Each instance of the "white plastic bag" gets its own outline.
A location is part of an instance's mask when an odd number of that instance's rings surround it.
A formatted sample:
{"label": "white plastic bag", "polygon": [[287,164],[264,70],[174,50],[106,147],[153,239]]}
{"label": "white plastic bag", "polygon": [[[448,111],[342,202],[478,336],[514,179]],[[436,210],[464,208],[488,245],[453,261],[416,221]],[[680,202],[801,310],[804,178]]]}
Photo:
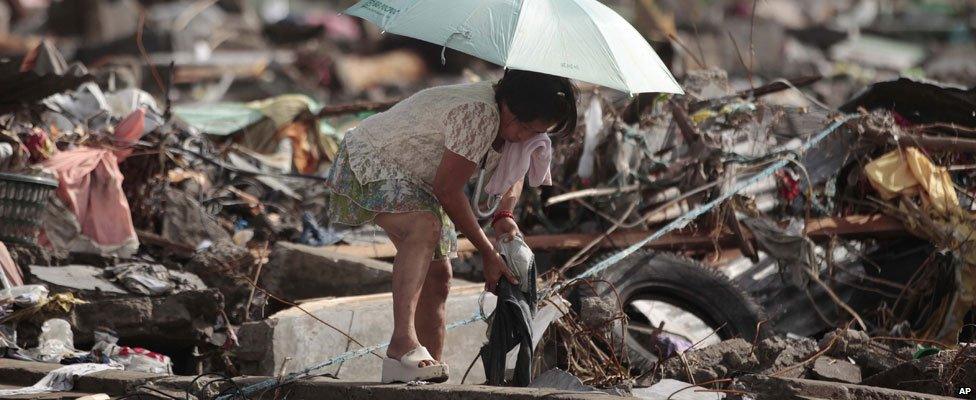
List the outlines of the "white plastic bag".
{"label": "white plastic bag", "polygon": [[125,371],[131,371],[161,374],[172,374],[172,364],[171,359],[167,356],[149,351],[145,349],[120,346],[114,346],[111,350],[110,360],[121,365],[122,365]]}
{"label": "white plastic bag", "polygon": [[596,147],[599,141],[599,133],[603,130],[604,124],[602,106],[598,97],[594,96],[584,115],[585,132],[584,137],[584,149],[579,164],[577,174],[581,179],[588,179],[593,175],[594,169]]}
{"label": "white plastic bag", "polygon": [[0,295],[6,296],[8,292],[11,298],[12,297],[14,304],[20,307],[32,307],[48,297],[49,291],[44,285],[23,285],[15,287],[9,289],[9,292],[5,290],[0,292]]}
{"label": "white plastic bag", "polygon": [[111,369],[118,369],[118,367],[102,364],[87,364],[83,363],[66,366],[57,369],[50,372],[34,385],[28,387],[16,389],[0,390],[0,396],[22,396],[53,392],[70,391],[73,387],[75,378],[93,373]]}
{"label": "white plastic bag", "polygon": [[39,345],[35,348],[27,350],[26,354],[30,357],[38,361],[48,363],[59,363],[63,358],[68,357],[84,355],[85,353],[81,352],[74,348],[73,341],[73,333],[70,325],[66,320],[60,319],[49,319],[42,324],[41,333],[38,339]]}

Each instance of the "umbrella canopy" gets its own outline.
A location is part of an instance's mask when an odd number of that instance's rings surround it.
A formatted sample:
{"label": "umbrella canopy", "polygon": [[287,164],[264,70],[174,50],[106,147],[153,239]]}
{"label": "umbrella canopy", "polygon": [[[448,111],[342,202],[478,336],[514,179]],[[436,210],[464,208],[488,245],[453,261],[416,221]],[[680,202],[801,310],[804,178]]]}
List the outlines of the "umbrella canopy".
{"label": "umbrella canopy", "polygon": [[565,77],[617,89],[631,94],[647,92],[684,93],[677,82],[646,40],[621,16],[596,0],[362,0],[344,12],[371,21],[385,31],[415,38],[454,49],[508,68],[532,71]]}

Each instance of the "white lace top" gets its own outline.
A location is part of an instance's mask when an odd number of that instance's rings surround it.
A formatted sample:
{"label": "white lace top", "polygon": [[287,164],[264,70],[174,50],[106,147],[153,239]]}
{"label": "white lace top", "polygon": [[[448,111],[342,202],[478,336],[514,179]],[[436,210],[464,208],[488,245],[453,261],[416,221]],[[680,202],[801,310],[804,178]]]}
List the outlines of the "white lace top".
{"label": "white lace top", "polygon": [[[480,163],[491,148],[492,143],[496,137],[499,124],[499,111],[494,98],[493,81],[435,87],[418,92],[386,111],[367,118],[345,136],[344,141],[348,153],[350,166],[360,183],[364,184],[387,179],[402,179],[418,184],[424,189],[432,192],[432,184],[445,148],[475,163]],[[490,158],[489,165],[496,163],[498,156],[494,154]]]}

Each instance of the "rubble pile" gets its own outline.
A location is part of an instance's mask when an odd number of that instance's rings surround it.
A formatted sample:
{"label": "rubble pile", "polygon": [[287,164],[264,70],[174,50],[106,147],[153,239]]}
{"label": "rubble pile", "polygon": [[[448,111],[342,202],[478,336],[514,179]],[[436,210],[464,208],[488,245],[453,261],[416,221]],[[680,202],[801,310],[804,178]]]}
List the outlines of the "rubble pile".
{"label": "rubble pile", "polygon": [[942,350],[906,342],[892,343],[870,337],[859,331],[842,329],[828,333],[819,344],[807,338],[794,339],[777,336],[753,344],[740,339],[735,339],[699,349],[693,349],[669,360],[655,374],[645,377],[641,384],[653,387],[658,382],[668,379],[674,379],[705,387],[726,388],[748,394],[749,398],[791,398],[817,395],[825,390],[845,390],[850,393],[843,398],[930,398],[924,395],[946,396],[953,397],[960,394],[957,389],[972,381],[971,371],[976,360],[972,355],[973,345],[964,345],[958,349]]}
{"label": "rubble pile", "polygon": [[[582,83],[578,130],[553,139],[552,187],[525,188],[514,213],[537,262],[549,309],[535,348],[536,374],[549,384],[621,394],[706,390],[731,398],[935,398],[976,383],[976,221],[976,8],[967,1],[914,2],[765,0],[767,1],[605,1],[643,31],[681,82],[685,95],[627,95]],[[501,71],[485,62],[436,46],[386,34],[352,17],[336,14],[348,1],[14,1],[0,32],[0,196],[0,357],[60,364],[98,363],[130,371],[185,375],[209,373],[277,375],[322,361],[302,353],[318,334],[345,352],[365,346],[345,331],[375,334],[385,327],[360,327],[353,306],[379,300],[352,297],[389,292],[393,243],[375,226],[347,229],[329,224],[327,175],[345,131],[425,86],[498,78]],[[605,258],[608,251],[629,246],[706,204],[708,210],[589,280],[573,278]],[[479,260],[463,240],[454,278],[481,280]],[[474,292],[456,304],[486,306]],[[316,314],[300,306],[315,301],[326,311]],[[367,370],[353,364],[348,375]]]}

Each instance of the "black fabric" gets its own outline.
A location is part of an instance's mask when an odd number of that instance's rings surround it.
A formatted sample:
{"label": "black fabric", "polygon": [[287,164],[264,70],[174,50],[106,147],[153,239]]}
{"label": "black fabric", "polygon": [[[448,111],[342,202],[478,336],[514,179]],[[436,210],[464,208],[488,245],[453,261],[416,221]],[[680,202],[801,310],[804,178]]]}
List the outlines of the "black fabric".
{"label": "black fabric", "polygon": [[869,110],[884,109],[896,112],[913,123],[919,124],[938,123],[952,123],[969,127],[976,127],[976,116],[973,112],[976,107],[976,87],[964,89],[917,81],[906,78],[901,78],[893,81],[881,82],[869,86],[860,92],[851,100],[839,108],[843,112],[852,113],[861,107]]}
{"label": "black fabric", "polygon": [[488,385],[506,385],[505,372],[506,354],[516,346],[520,346],[511,384],[513,386],[525,387],[531,383],[532,360],[532,322],[536,309],[536,273],[534,264],[530,270],[530,293],[524,293],[505,279],[501,279],[497,288],[498,301],[489,323],[488,343],[480,350]]}

